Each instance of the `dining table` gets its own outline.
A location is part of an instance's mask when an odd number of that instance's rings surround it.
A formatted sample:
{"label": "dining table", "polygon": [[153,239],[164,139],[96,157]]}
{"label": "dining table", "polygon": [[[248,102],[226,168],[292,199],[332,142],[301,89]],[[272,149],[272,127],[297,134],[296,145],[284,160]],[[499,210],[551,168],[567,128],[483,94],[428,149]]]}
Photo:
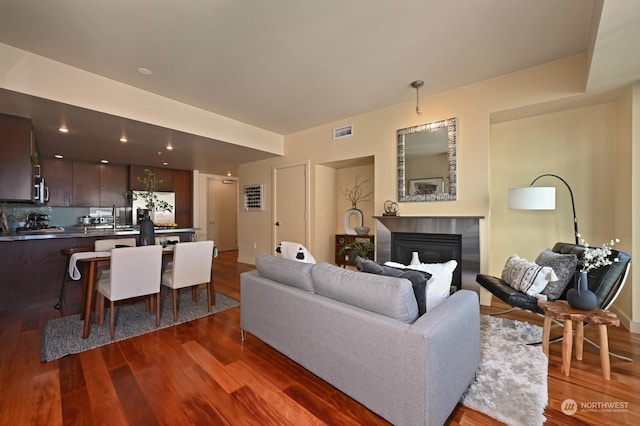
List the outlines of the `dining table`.
{"label": "dining table", "polygon": [[[91,326],[91,316],[95,300],[95,296],[99,267],[109,267],[111,259],[109,250],[99,252],[86,252],[73,254],[70,261],[69,274],[74,280],[82,279],[82,297],[81,318],[84,322],[83,327],[83,339],[89,338]],[[172,259],[175,245],[168,245],[162,249],[163,266],[167,257]],[[76,265],[80,266],[79,269]]]}

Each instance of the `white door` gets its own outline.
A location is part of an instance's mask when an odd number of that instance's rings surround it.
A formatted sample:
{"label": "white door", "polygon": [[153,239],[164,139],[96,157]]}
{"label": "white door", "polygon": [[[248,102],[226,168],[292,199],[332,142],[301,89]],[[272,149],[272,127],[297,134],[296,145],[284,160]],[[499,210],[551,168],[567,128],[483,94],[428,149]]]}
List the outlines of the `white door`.
{"label": "white door", "polygon": [[233,180],[225,180],[210,178],[207,181],[207,239],[213,240],[219,251],[237,250],[237,181]]}
{"label": "white door", "polygon": [[307,208],[309,195],[307,189],[307,172],[305,164],[274,168],[274,233],[274,251],[280,241],[288,241],[300,243],[308,247],[307,220]]}

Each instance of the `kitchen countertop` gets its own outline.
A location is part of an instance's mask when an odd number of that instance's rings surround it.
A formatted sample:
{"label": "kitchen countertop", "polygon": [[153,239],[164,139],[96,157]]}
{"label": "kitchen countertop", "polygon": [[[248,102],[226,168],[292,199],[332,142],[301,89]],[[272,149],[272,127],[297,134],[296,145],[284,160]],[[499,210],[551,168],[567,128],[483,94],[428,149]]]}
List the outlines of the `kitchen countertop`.
{"label": "kitchen countertop", "polygon": [[[73,226],[71,227],[38,231],[32,231],[27,233],[23,232],[4,234],[0,234],[0,242],[12,241],[71,238],[97,237],[106,236],[116,236],[139,235],[140,231],[139,228],[97,228]],[[190,232],[195,232],[201,228],[171,228],[169,229],[155,229],[154,234],[166,234]]]}

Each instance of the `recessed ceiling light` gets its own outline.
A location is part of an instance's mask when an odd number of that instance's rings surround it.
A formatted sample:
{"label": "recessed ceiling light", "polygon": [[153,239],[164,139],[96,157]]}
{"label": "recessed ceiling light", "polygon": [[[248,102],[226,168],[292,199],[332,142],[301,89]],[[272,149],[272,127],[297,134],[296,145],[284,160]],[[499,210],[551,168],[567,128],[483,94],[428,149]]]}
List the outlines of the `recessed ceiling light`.
{"label": "recessed ceiling light", "polygon": [[109,161],[104,159],[103,160],[102,158],[101,163],[105,164],[109,163]]}
{"label": "recessed ceiling light", "polygon": [[170,144],[169,143],[166,147],[167,150],[173,150],[173,146]]}
{"label": "recessed ceiling light", "polygon": [[62,159],[64,158],[63,155],[57,154],[55,154],[54,157],[58,159]]}
{"label": "recessed ceiling light", "polygon": [[165,166],[166,166],[169,164],[166,162],[161,163]]}
{"label": "recessed ceiling light", "polygon": [[63,133],[68,133],[69,131],[66,127],[62,126],[58,128],[58,130]]}
{"label": "recessed ceiling light", "polygon": [[231,173],[229,170],[227,173],[227,177],[228,175],[229,177],[233,175]]}
{"label": "recessed ceiling light", "polygon": [[152,73],[152,71],[150,69],[142,67],[140,67],[139,69],[138,67],[138,72],[143,75],[151,75]]}
{"label": "recessed ceiling light", "polygon": [[124,143],[128,142],[127,138],[123,136],[124,137],[122,137],[118,140],[121,140],[119,141]]}

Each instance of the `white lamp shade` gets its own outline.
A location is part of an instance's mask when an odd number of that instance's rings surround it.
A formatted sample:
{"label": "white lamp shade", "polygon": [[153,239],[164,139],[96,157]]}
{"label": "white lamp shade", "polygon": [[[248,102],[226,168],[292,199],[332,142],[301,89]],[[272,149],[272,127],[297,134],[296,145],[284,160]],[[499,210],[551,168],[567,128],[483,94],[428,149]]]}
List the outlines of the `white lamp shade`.
{"label": "white lamp shade", "polygon": [[555,210],[555,187],[529,187],[521,188],[512,188],[508,190],[508,209],[525,210]]}

